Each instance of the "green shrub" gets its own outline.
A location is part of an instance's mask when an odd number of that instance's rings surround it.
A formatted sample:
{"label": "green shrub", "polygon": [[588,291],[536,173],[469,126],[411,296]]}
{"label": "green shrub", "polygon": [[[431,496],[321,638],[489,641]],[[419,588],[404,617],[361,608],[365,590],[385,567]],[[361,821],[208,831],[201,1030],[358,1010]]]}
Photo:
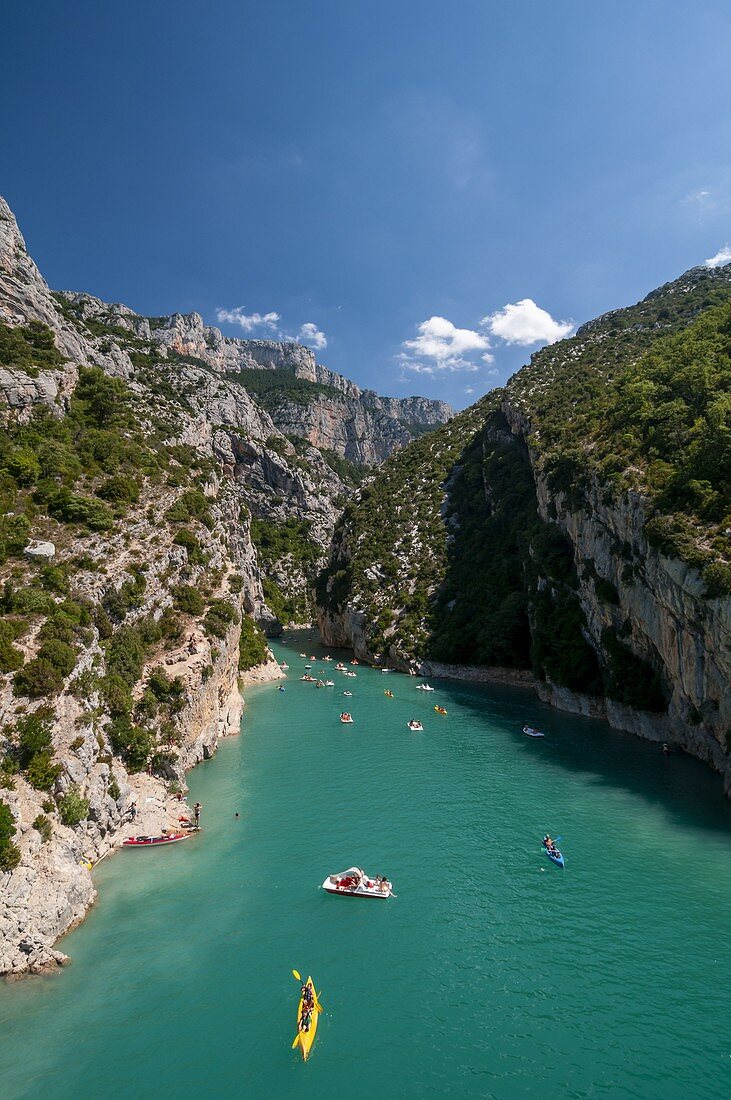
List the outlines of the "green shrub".
{"label": "green shrub", "polygon": [[99,500],[76,493],[67,488],[52,489],[42,497],[50,515],[61,521],[83,525],[94,531],[100,532],[110,530],[114,523],[114,515],[108,505]]}
{"label": "green shrub", "polygon": [[176,605],[181,612],[194,616],[200,615],[203,611],[205,606],[205,602],[197,589],[191,586],[185,585],[179,585],[172,590]]}
{"label": "green shrub", "polygon": [[79,824],[89,816],[89,801],[82,797],[77,788],[71,787],[58,801],[59,816],[63,824],[72,828]]}
{"label": "green shrub", "polygon": [[213,521],[209,509],[209,500],[200,490],[191,489],[184,492],[167,511],[166,518],[172,522],[183,522],[190,519],[197,519],[207,527],[212,529]]}
{"label": "green shrub", "polygon": [[724,562],[715,562],[705,567],[703,577],[706,587],[706,598],[718,598],[731,595],[731,565]]}
{"label": "green shrub", "polygon": [[118,782],[113,772],[111,773],[109,783],[106,791],[113,801],[117,802],[121,796],[121,790]]}
{"label": "green shrub", "polygon": [[239,615],[236,609],[226,601],[221,599],[217,599],[211,602],[203,621],[204,629],[209,636],[221,638],[225,637],[230,625],[239,621]]}
{"label": "green shrub", "polygon": [[16,696],[26,696],[31,699],[41,698],[58,694],[62,690],[64,678],[58,668],[48,660],[37,656],[15,674],[13,681],[13,691]]}
{"label": "green shrub", "polygon": [[97,491],[97,496],[113,504],[120,505],[129,504],[138,502],[140,495],[140,484],[138,479],[132,475],[118,474],[107,479]]}
{"label": "green shrub", "polygon": [[267,657],[267,644],[265,636],[254,620],[245,615],[242,620],[241,627],[239,662],[239,668],[244,671],[263,663]]}
{"label": "green shrub", "polygon": [[12,842],[16,832],[15,820],[10,808],[4,801],[0,800],[0,871],[7,873],[13,870],[20,863],[21,854],[19,848]]}
{"label": "green shrub", "polygon": [[38,652],[38,659],[44,660],[55,667],[62,678],[68,677],[74,669],[76,662],[76,652],[71,646],[60,640],[54,638],[44,641]]}
{"label": "green shrub", "polygon": [[36,789],[40,791],[49,791],[62,771],[62,765],[53,763],[52,751],[40,751],[35,754],[30,761],[27,768],[27,774],[28,782]]}
{"label": "green shrub", "polygon": [[40,572],[40,578],[43,588],[48,591],[62,595],[66,595],[69,590],[68,567],[59,565],[45,565]]}
{"label": "green shrub", "polygon": [[115,718],[109,729],[109,736],[114,753],[122,758],[129,772],[137,772],[143,770],[146,766],[153,749],[154,741],[152,734],[147,730],[132,723],[128,716],[122,715]]}
{"label": "green shrub", "polygon": [[202,564],[206,561],[206,557],[202,549],[200,542],[190,530],[184,528],[177,532],[173,540],[174,545],[179,545],[186,549],[190,564]]}
{"label": "green shrub", "polygon": [[39,322],[33,321],[24,326],[9,326],[0,322],[0,365],[13,369],[19,369],[33,375],[40,369],[60,369],[63,365],[64,359],[55,346],[54,335],[50,328]]}
{"label": "green shrub", "polygon": [[51,839],[52,831],[52,823],[50,819],[43,814],[38,814],[34,820],[32,827],[36,829],[41,836],[44,843]]}
{"label": "green shrub", "polygon": [[23,664],[24,659],[21,651],[13,644],[14,640],[24,632],[24,625],[16,621],[8,620],[0,620],[0,673],[6,674],[18,670]]}

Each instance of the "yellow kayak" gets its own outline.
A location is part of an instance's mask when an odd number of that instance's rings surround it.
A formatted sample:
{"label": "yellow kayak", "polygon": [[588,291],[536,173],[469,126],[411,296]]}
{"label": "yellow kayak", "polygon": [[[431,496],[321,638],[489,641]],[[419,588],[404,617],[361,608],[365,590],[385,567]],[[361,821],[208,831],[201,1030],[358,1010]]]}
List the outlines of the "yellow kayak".
{"label": "yellow kayak", "polygon": [[303,1060],[307,1060],[316,1036],[319,1014],[322,1010],[312,979],[309,975],[305,984],[310,987],[313,996],[314,1006],[310,1016],[309,1027],[305,1031],[302,1025],[303,1019],[303,1001],[301,997],[298,1005],[297,1022],[298,1032],[293,1046],[300,1046]]}
{"label": "yellow kayak", "polygon": [[434,710],[438,713],[443,715],[447,715],[447,710],[443,707],[439,705],[435,705]]}

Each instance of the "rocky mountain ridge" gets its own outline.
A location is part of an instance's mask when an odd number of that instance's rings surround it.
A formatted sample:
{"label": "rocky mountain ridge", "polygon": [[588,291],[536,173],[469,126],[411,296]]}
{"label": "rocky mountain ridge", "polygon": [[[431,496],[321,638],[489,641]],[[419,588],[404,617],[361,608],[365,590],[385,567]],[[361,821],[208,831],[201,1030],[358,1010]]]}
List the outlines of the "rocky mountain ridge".
{"label": "rocky mountain ridge", "polygon": [[329,564],[318,585],[319,622],[327,643],[353,646],[359,657],[415,671],[479,666],[486,675],[530,677],[540,696],[560,707],[607,717],[612,725],[654,740],[668,740],[720,771],[731,793],[731,357],[731,268],[693,269],[628,309],[614,311],[580,328],[575,337],[543,349],[507,385],[390,460],[346,508],[335,533]]}

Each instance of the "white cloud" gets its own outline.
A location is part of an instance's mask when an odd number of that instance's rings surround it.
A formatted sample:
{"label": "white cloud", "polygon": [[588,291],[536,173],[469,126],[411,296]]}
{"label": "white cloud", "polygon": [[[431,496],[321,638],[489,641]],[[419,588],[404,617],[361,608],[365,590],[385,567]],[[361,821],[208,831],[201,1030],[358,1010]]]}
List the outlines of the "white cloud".
{"label": "white cloud", "polygon": [[327,340],[323,331],[319,330],[315,324],[311,322],[307,322],[302,325],[296,339],[299,342],[310,346],[316,350],[321,350],[327,347]]}
{"label": "white cloud", "polygon": [[516,303],[508,304],[498,311],[483,318],[480,323],[493,335],[501,338],[510,344],[528,346],[537,343],[552,343],[569,335],[575,327],[570,321],[555,321],[548,312],[542,309],[529,297]]}
{"label": "white cloud", "polygon": [[704,261],[704,265],[708,268],[717,268],[731,262],[731,246],[725,244],[714,256]]}
{"label": "white cloud", "polygon": [[243,306],[228,310],[220,308],[216,310],[216,317],[219,322],[239,325],[247,334],[259,329],[271,332],[276,332],[278,323],[281,315],[273,311],[263,314],[256,312],[249,315],[245,314]]}
{"label": "white cloud", "polygon": [[438,370],[460,370],[477,371],[477,366],[466,356],[479,351],[486,352],[490,346],[488,338],[474,330],[458,328],[446,318],[434,316],[417,326],[418,335],[415,339],[405,341],[403,346],[409,351],[401,354],[400,358],[412,370],[418,373],[434,374]]}

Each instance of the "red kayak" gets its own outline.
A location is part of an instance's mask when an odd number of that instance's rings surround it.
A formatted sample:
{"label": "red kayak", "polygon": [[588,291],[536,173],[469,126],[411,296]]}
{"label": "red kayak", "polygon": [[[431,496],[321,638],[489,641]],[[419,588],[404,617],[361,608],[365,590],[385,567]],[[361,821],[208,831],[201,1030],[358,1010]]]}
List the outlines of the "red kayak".
{"label": "red kayak", "polygon": [[193,831],[188,831],[156,836],[147,836],[129,837],[123,842],[123,846],[144,847],[169,844],[186,839],[193,835]]}

